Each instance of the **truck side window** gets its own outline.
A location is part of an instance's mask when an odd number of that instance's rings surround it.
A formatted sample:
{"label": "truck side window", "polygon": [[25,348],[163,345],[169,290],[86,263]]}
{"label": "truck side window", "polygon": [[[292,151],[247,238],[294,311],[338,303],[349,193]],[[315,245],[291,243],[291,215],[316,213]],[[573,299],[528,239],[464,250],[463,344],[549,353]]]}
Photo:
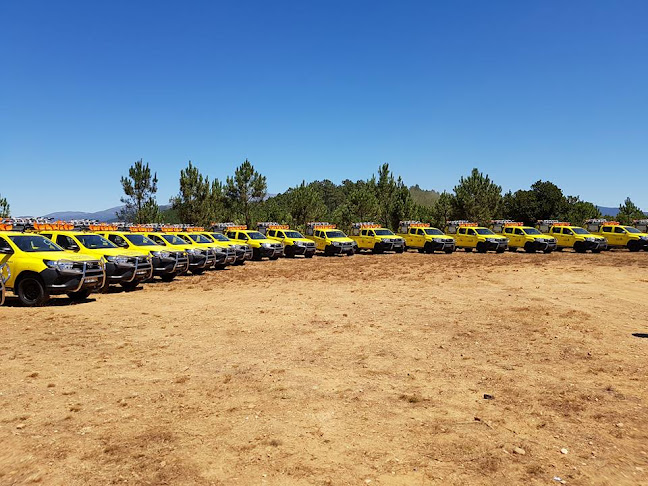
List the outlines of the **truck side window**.
{"label": "truck side window", "polygon": [[458,231],[458,233],[464,235],[462,234],[466,234],[466,229],[464,228],[460,228]]}
{"label": "truck side window", "polygon": [[606,233],[608,233],[612,231],[612,228],[608,226],[609,227],[603,227],[602,231]]}
{"label": "truck side window", "polygon": [[121,236],[117,235],[108,235],[108,239],[118,246],[121,247],[126,247],[128,246],[124,239]]}
{"label": "truck side window", "polygon": [[424,235],[424,231],[422,229],[418,229],[417,232],[418,235]]}
{"label": "truck side window", "polygon": [[622,227],[618,226],[616,226],[614,230],[615,233],[621,234],[625,233],[625,231]]}
{"label": "truck side window", "polygon": [[571,229],[567,228],[563,228],[563,234],[568,235],[572,234],[572,233]]}
{"label": "truck side window", "polygon": [[56,243],[60,246],[66,249],[68,249],[73,246],[74,246],[74,242],[68,236],[64,235],[58,235],[56,238]]}
{"label": "truck side window", "polygon": [[361,230],[361,236],[366,236],[367,234],[367,230]]}
{"label": "truck side window", "polygon": [[4,238],[0,237],[0,249],[5,250],[13,251],[11,247],[7,241]]}
{"label": "truck side window", "polygon": [[268,230],[267,232],[267,236],[270,237],[274,237],[275,235],[275,231],[273,230]]}
{"label": "truck side window", "polygon": [[515,228],[515,234],[518,235],[524,235],[524,232],[520,229],[519,228]]}
{"label": "truck side window", "polygon": [[475,235],[475,231],[472,229],[468,229],[467,232],[467,234],[473,236]]}
{"label": "truck side window", "polygon": [[52,234],[50,233],[41,233],[41,237],[42,236],[51,240],[52,236]]}

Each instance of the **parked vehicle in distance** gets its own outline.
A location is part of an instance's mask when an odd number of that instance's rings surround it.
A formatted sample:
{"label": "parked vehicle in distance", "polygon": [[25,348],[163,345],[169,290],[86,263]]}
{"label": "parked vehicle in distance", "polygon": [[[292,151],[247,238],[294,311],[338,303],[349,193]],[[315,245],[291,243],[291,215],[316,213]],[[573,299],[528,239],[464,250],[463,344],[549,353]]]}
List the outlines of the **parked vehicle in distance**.
{"label": "parked vehicle in distance", "polygon": [[72,300],[85,300],[92,292],[101,288],[106,280],[103,260],[67,251],[57,245],[47,238],[38,234],[24,232],[24,228],[15,227],[11,224],[1,224],[0,229],[0,252],[2,264],[7,265],[5,288],[15,293],[22,305],[31,307],[45,305],[52,295],[66,294]]}
{"label": "parked vehicle in distance", "polygon": [[256,225],[259,232],[265,235],[270,239],[278,241],[283,245],[284,252],[284,256],[291,258],[301,254],[307,258],[312,258],[316,251],[316,246],[314,242],[307,238],[297,231],[290,229],[288,225],[280,225],[274,222],[261,222]]}
{"label": "parked vehicle in distance", "polygon": [[224,232],[225,236],[237,244],[246,244],[252,247],[253,255],[253,260],[261,260],[266,257],[274,261],[283,255],[283,245],[276,241],[268,238],[260,232],[253,230],[249,230],[246,225],[236,225],[232,223],[222,223],[215,225],[215,229]]}
{"label": "parked vehicle in distance", "polygon": [[648,235],[635,227],[627,225],[622,225],[618,222],[601,219],[590,219],[585,221],[585,228],[593,234],[599,236],[606,238],[608,245],[608,249],[615,248],[626,248],[632,252],[636,252],[641,250],[648,251]]}
{"label": "parked vehicle in distance", "polygon": [[440,229],[432,227],[429,224],[418,221],[400,221],[397,235],[405,240],[405,249],[415,249],[422,253],[433,253],[436,251],[442,251],[449,254],[455,252],[455,238],[444,234]]}
{"label": "parked vehicle in distance", "polygon": [[209,248],[198,248],[186,241],[178,235],[178,231],[172,228],[152,227],[148,231],[144,231],[143,235],[150,239],[156,244],[165,248],[169,251],[176,252],[184,252],[187,256],[189,264],[188,267],[192,274],[198,275],[204,273],[205,270],[213,266],[215,259],[214,253]]}
{"label": "parked vehicle in distance", "polygon": [[539,251],[546,253],[552,253],[557,247],[557,240],[551,236],[543,234],[537,229],[531,226],[527,226],[520,222],[514,222],[510,220],[494,220],[492,228],[494,232],[508,238],[508,250],[514,252],[519,249],[523,249],[528,253],[535,253]]}
{"label": "parked vehicle in distance", "polygon": [[397,236],[390,230],[372,222],[358,222],[352,224],[352,231],[350,238],[356,242],[356,251],[362,251],[364,250],[371,251],[375,254],[389,252],[403,253],[405,249],[405,239]]}
{"label": "parked vehicle in distance", "polygon": [[239,244],[234,242],[228,238],[222,233],[215,231],[206,231],[199,233],[219,244],[227,245],[236,251],[236,256],[235,265],[243,265],[246,260],[251,260],[253,257],[252,247],[247,244]]}
{"label": "parked vehicle in distance", "polygon": [[579,253],[584,253],[589,250],[595,254],[607,249],[607,240],[602,237],[594,235],[582,227],[572,225],[568,222],[562,222],[554,220],[540,220],[537,224],[537,229],[554,237],[557,241],[557,251],[561,251],[566,248],[570,248]]}
{"label": "parked vehicle in distance", "polygon": [[176,234],[181,238],[192,245],[209,251],[214,255],[213,268],[222,269],[226,268],[226,266],[231,265],[237,260],[237,250],[229,245],[218,242],[201,234],[204,228],[200,227],[188,227],[177,233]]}
{"label": "parked vehicle in distance", "polygon": [[343,232],[337,229],[335,225],[325,222],[309,222],[306,226],[306,236],[315,242],[317,251],[322,251],[325,256],[330,256],[340,254],[349,256],[353,256],[357,248],[357,243]]}
{"label": "parked vehicle in distance", "polygon": [[504,236],[495,234],[492,230],[480,226],[476,223],[460,220],[456,220],[447,222],[447,233],[453,235],[455,239],[457,248],[461,248],[468,252],[475,250],[480,253],[485,253],[489,251],[494,251],[497,253],[502,253],[508,248],[508,239]]}

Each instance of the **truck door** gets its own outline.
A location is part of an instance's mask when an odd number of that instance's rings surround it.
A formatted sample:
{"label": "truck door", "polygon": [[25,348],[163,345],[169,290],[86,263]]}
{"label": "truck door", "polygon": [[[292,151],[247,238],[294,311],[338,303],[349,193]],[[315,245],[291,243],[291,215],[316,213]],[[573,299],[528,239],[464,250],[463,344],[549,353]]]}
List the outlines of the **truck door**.
{"label": "truck door", "polygon": [[525,234],[521,228],[514,228],[514,235],[513,235],[515,243],[514,246],[523,247],[524,247],[525,243]]}
{"label": "truck door", "polygon": [[[6,264],[12,276],[7,280],[6,285],[8,287],[13,287],[15,279],[17,275],[17,271],[13,263],[17,260],[11,258],[14,252],[13,248],[10,245],[7,240],[0,236],[0,264]],[[7,278],[6,269],[5,271],[4,277]]]}
{"label": "truck door", "polygon": [[467,246],[474,247],[476,246],[478,238],[475,230],[471,228],[467,228],[466,231],[466,240]]}
{"label": "truck door", "polygon": [[619,226],[615,226],[614,229],[614,245],[623,246],[627,245],[627,236],[626,231],[623,227]]}

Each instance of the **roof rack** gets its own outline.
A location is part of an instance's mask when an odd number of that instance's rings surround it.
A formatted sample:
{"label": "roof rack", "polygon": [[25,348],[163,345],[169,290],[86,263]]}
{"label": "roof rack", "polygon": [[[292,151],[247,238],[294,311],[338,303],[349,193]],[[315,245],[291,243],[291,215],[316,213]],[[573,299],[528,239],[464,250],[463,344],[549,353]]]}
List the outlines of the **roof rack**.
{"label": "roof rack", "polygon": [[398,232],[401,233],[408,233],[410,228],[429,228],[431,224],[427,223],[423,223],[417,220],[410,220],[408,221],[399,221]]}
{"label": "roof rack", "polygon": [[219,232],[223,233],[229,230],[247,230],[247,225],[238,225],[232,222],[228,222],[224,223],[211,223],[211,231]]}
{"label": "roof rack", "polygon": [[306,225],[306,234],[312,236],[314,232],[315,229],[321,230],[330,229],[335,229],[337,225],[327,222],[307,222]]}
{"label": "roof rack", "polygon": [[257,230],[261,233],[265,235],[267,231],[267,230],[272,229],[276,230],[278,229],[285,230],[289,229],[289,225],[282,225],[276,222],[258,222],[257,225]]}

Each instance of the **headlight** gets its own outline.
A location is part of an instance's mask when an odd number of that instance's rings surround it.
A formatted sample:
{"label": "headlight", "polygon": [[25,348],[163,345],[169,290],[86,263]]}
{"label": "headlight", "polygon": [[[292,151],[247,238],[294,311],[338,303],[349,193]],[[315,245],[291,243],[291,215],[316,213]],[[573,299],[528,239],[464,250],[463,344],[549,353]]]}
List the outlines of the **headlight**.
{"label": "headlight", "polygon": [[591,242],[597,241],[596,238],[590,237],[586,237],[585,239],[584,237],[584,241]]}
{"label": "headlight", "polygon": [[44,263],[50,268],[55,269],[59,271],[66,272],[81,273],[81,268],[74,268],[74,263],[70,261],[62,260],[57,261],[53,260],[44,260]]}
{"label": "headlight", "polygon": [[267,243],[261,243],[260,247],[261,246],[263,248],[271,248],[271,244]]}
{"label": "headlight", "polygon": [[127,264],[128,262],[128,257],[122,256],[112,256],[106,255],[104,258],[109,262],[115,263],[120,265]]}
{"label": "headlight", "polygon": [[168,258],[170,257],[170,253],[166,251],[155,251],[151,252],[152,255],[161,258]]}
{"label": "headlight", "polygon": [[648,236],[640,236],[640,239],[643,240],[648,240]]}

